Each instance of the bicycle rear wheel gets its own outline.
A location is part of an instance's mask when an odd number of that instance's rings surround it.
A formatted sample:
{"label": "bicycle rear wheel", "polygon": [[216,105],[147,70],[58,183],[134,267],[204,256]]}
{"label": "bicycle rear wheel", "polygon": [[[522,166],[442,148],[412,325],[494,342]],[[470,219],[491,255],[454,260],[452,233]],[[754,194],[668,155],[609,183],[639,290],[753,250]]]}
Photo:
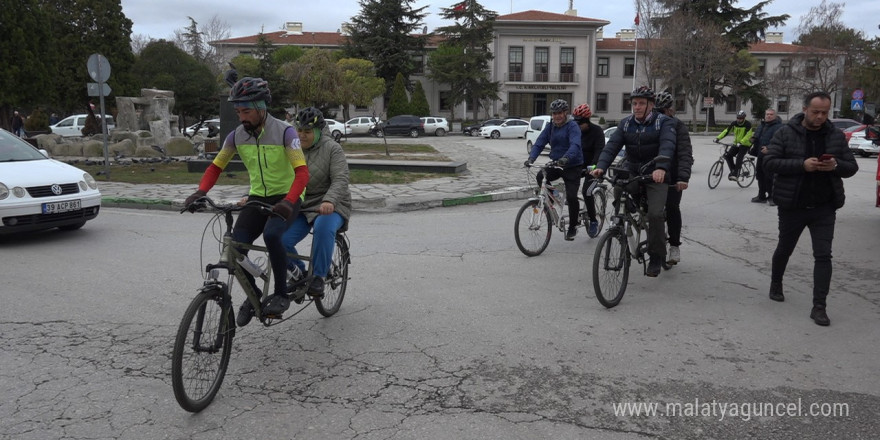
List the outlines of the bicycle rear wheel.
{"label": "bicycle rear wheel", "polygon": [[219,289],[202,292],[197,295],[186,310],[182,319],[177,333],[172,356],[172,384],[175,397],[181,407],[187,411],[198,412],[207,407],[215,397],[223,381],[228,366],[235,329],[234,320],[230,299]]}
{"label": "bicycle rear wheel", "polygon": [[744,161],[742,164],[741,170],[737,180],[737,184],[742,188],[747,188],[754,182],[756,174],[754,163],[751,161]]}
{"label": "bicycle rear wheel", "polygon": [[723,161],[719,160],[714,163],[710,169],[708,177],[708,185],[711,190],[717,187],[721,180],[723,175]]}
{"label": "bicycle rear wheel", "polygon": [[552,222],[550,213],[546,205],[543,210],[539,209],[537,200],[529,200],[522,206],[517,214],[515,222],[515,240],[518,247],[526,256],[536,256],[541,254],[548,246],[552,231],[551,226]]}
{"label": "bicycle rear wheel", "polygon": [[350,260],[349,247],[344,235],[339,234],[335,238],[335,249],[331,261],[329,271],[325,279],[325,289],[323,298],[315,300],[315,305],[319,313],[325,317],[329,317],[335,314],[340,308],[344,298],[346,290],[348,278],[348,268]]}
{"label": "bicycle rear wheel", "polygon": [[599,239],[593,260],[593,284],[595,293],[598,300],[605,308],[612,308],[619,304],[626,290],[631,260],[624,232],[618,227],[614,227],[603,234]]}

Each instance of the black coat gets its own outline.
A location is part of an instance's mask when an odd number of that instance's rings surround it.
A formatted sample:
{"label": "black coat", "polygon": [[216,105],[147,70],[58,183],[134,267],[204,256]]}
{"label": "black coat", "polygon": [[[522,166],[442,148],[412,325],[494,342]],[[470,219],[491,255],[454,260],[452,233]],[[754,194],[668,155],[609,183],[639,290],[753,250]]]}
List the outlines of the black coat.
{"label": "black coat", "polygon": [[670,170],[671,176],[670,183],[684,182],[688,182],[691,175],[691,171],[694,161],[692,144],[690,138],[688,129],[686,124],[676,117],[672,117],[675,123],[676,139],[676,150]]}
{"label": "black coat", "polygon": [[[777,130],[770,142],[764,161],[765,172],[776,174],[772,196],[775,203],[781,208],[798,208],[797,204],[800,199],[804,178],[807,173],[804,167],[804,162],[807,158],[806,151],[806,129],[802,124],[805,114],[799,113]],[[825,145],[825,153],[834,155],[837,162],[837,168],[829,173],[832,190],[832,203],[835,209],[842,207],[845,201],[845,196],[842,178],[852,177],[858,170],[857,161],[848,147],[844,134],[827,120],[824,128],[826,132]]]}

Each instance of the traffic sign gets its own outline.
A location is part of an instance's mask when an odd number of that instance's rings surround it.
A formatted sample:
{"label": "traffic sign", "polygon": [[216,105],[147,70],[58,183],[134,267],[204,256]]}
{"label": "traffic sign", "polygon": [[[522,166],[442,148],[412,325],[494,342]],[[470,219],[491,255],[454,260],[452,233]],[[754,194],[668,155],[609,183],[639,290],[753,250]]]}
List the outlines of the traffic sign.
{"label": "traffic sign", "polygon": [[87,61],[87,67],[90,77],[95,81],[100,83],[102,82],[106,82],[110,75],[111,71],[109,62],[103,55],[95,53],[95,54],[90,55]]}
{"label": "traffic sign", "polygon": [[861,100],[855,100],[855,99],[851,101],[851,110],[854,111],[858,111],[860,112],[864,110],[864,102]]}
{"label": "traffic sign", "polygon": [[111,89],[109,85],[102,82],[100,85],[103,87],[99,88],[99,84],[100,83],[87,83],[88,96],[107,96],[111,93]]}
{"label": "traffic sign", "polygon": [[855,100],[863,100],[864,96],[864,93],[862,89],[855,89],[852,94],[852,99]]}

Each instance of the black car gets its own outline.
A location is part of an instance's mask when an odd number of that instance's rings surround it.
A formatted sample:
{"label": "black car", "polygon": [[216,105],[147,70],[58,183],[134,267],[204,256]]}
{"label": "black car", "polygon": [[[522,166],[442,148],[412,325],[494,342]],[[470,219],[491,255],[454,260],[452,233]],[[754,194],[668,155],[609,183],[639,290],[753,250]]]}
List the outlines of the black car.
{"label": "black car", "polygon": [[504,122],[504,119],[489,119],[479,124],[467,126],[463,127],[463,134],[470,136],[479,136],[481,128],[488,125],[499,125]]}
{"label": "black car", "polygon": [[409,115],[397,115],[384,122],[380,123],[380,127],[375,134],[381,137],[385,135],[406,135],[415,138],[425,134],[424,125],[420,117]]}

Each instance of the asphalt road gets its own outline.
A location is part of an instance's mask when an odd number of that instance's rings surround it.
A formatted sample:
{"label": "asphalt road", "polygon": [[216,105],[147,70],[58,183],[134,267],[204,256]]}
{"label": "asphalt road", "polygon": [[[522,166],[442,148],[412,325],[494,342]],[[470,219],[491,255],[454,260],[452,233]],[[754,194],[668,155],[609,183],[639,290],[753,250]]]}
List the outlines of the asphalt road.
{"label": "asphalt road", "polygon": [[[348,294],[340,314],[325,320],[312,308],[274,328],[249,325],[238,332],[227,378],[214,404],[195,416],[178,408],[170,386],[170,354],[177,322],[201,281],[199,255],[216,253],[210,244],[200,252],[201,235],[209,216],[106,208],[98,218],[76,233],[54,232],[0,240],[3,306],[0,310],[0,439],[298,438],[331,439],[585,439],[744,439],[876,438],[880,408],[880,378],[876,375],[880,309],[876,255],[880,240],[880,209],[872,207],[876,159],[858,159],[863,171],[847,181],[848,203],[838,214],[829,327],[818,327],[809,319],[812,260],[807,236],[803,236],[786,275],[786,303],[768,300],[769,259],[775,246],[775,208],[748,202],[757,189],[742,190],[726,180],[714,191],[705,186],[706,169],[719,152],[707,142],[698,148],[698,166],[684,202],[685,228],[681,264],[653,280],[634,273],[620,306],[606,311],[593,297],[589,267],[596,242],[583,235],[568,243],[556,232],[546,253],[530,259],[518,252],[512,236],[513,220],[521,200],[402,213],[355,214],[350,234],[353,258]],[[625,404],[658,405],[655,416],[616,413]],[[511,148],[524,152],[520,139]]]}

